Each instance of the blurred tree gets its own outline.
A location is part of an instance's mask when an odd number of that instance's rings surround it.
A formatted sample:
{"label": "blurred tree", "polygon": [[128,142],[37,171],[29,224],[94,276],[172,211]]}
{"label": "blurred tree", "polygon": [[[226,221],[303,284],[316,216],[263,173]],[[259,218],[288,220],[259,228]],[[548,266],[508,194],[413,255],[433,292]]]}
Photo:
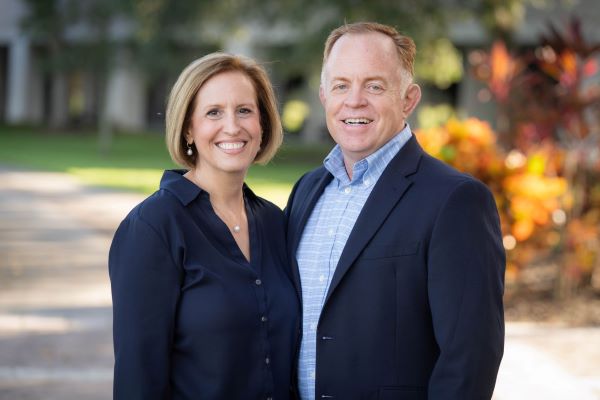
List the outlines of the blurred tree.
{"label": "blurred tree", "polygon": [[540,8],[548,0],[407,0],[403,1],[371,0],[231,0],[219,3],[231,14],[228,19],[237,20],[237,24],[244,24],[250,21],[258,21],[266,28],[284,28],[295,33],[289,46],[280,46],[274,54],[287,61],[285,66],[291,75],[310,72],[318,73],[321,66],[323,42],[331,30],[345,22],[367,21],[371,20],[394,26],[402,32],[414,38],[419,49],[418,55],[419,59],[442,61],[436,64],[436,68],[428,68],[420,78],[445,89],[449,84],[459,81],[462,77],[461,56],[447,39],[449,26],[454,23],[460,23],[470,17],[482,22],[484,27],[489,33],[489,40],[498,35],[509,37],[523,21],[525,6],[534,3]]}
{"label": "blurred tree", "polygon": [[24,0],[31,11],[22,23],[27,32],[39,42],[46,44],[49,50],[47,70],[59,77],[69,71],[82,70],[88,71],[96,77],[95,87],[99,90],[99,106],[98,119],[101,148],[108,149],[110,141],[110,125],[107,118],[106,93],[108,74],[120,53],[129,52],[149,82],[168,79],[176,74],[186,62],[206,52],[225,47],[237,41],[249,40],[261,59],[274,60],[275,80],[282,82],[301,75],[308,83],[318,80],[323,42],[330,30],[346,21],[373,20],[392,25],[415,38],[419,49],[418,78],[443,88],[461,79],[462,71],[460,54],[446,38],[449,25],[469,16],[491,15],[485,19],[490,32],[511,30],[522,17],[521,8],[533,0],[512,0],[508,2],[491,0],[411,0],[390,2],[386,0],[227,0],[217,2],[201,0]]}
{"label": "blurred tree", "polygon": [[35,42],[45,41],[46,48],[46,55],[40,59],[40,67],[44,74],[52,76],[56,79],[51,79],[50,94],[52,101],[50,105],[50,113],[51,117],[49,121],[51,127],[60,127],[64,122],[56,108],[60,104],[65,102],[63,86],[65,81],[65,72],[72,68],[75,61],[72,57],[65,56],[66,45],[64,35],[65,28],[73,21],[73,9],[67,4],[64,9],[59,10],[57,1],[33,0],[24,0],[30,11],[21,22],[22,29],[28,33]]}
{"label": "blurred tree", "polygon": [[[548,149],[544,162],[535,162],[536,169],[542,171],[551,166],[552,173],[563,178],[568,184],[569,191],[563,197],[553,217],[562,222],[557,232],[550,240],[554,253],[546,254],[550,260],[556,261],[558,270],[555,288],[558,296],[570,296],[578,287],[584,287],[600,279],[599,235],[600,231],[600,94],[598,58],[600,54],[600,43],[591,43],[583,37],[580,21],[573,17],[564,30],[549,24],[547,34],[543,35],[538,46],[519,55],[513,55],[502,42],[496,42],[489,53],[470,58],[476,61],[474,65],[475,75],[486,83],[498,106],[500,114],[508,123],[498,124],[505,148],[514,149],[513,154],[527,154],[542,146]],[[529,224],[526,237],[533,236],[533,225]]]}
{"label": "blurred tree", "polygon": [[[123,3],[117,0],[88,0],[84,2],[53,0],[24,0],[30,10],[22,22],[23,29],[30,35],[35,43],[47,46],[47,57],[41,59],[41,65],[51,77],[52,91],[59,91],[64,83],[66,73],[77,71],[88,71],[95,79],[95,86],[98,91],[99,112],[97,117],[98,127],[99,149],[103,152],[108,151],[111,142],[112,132],[107,116],[106,95],[107,74],[112,66],[115,49],[110,29],[115,17],[123,13],[124,9]],[[68,36],[78,36],[69,31],[78,26],[85,26],[85,30],[74,40],[67,40]],[[50,120],[54,126],[65,121]]]}

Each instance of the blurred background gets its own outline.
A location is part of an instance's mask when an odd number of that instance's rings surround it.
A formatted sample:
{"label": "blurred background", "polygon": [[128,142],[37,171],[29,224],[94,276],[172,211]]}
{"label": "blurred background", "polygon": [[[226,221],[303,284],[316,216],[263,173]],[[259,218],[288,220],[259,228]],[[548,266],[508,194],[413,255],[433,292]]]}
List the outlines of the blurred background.
{"label": "blurred background", "polygon": [[[600,31],[600,5],[597,0],[328,0],[220,0],[0,0],[0,399],[110,399],[112,356],[110,294],[106,268],[107,249],[117,224],[136,203],[156,189],[163,169],[173,167],[164,144],[164,112],[167,94],[181,70],[193,60],[215,49],[252,56],[265,65],[276,88],[286,136],[282,150],[268,166],[253,166],[247,180],[256,192],[284,208],[292,184],[306,171],[320,164],[331,147],[318,95],[323,42],[330,30],[345,22],[371,20],[386,23],[413,37],[417,44],[416,78],[424,92],[423,100],[410,121],[420,143],[431,154],[485,182],[494,193],[500,213],[508,262],[506,277],[507,352],[498,381],[496,399],[545,398],[600,398]],[[519,368],[549,366],[538,380],[531,374],[531,387],[520,387]]]}

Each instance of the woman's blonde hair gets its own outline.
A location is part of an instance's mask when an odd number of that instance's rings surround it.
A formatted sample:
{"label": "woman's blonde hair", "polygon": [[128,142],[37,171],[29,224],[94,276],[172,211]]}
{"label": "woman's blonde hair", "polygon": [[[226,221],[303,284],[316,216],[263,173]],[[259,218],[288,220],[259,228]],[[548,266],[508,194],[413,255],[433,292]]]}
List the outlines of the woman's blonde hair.
{"label": "woman's blonde hair", "polygon": [[189,128],[191,119],[195,106],[195,99],[198,92],[205,82],[214,76],[223,72],[238,71],[244,74],[251,80],[256,93],[262,131],[261,147],[256,156],[254,162],[265,165],[274,155],[282,142],[283,134],[274,91],[267,74],[263,67],[250,58],[218,52],[214,52],[194,61],[187,66],[179,76],[170,93],[166,111],[166,143],[171,157],[176,163],[189,168],[195,168],[198,154],[195,150],[191,156],[187,156],[187,143],[185,135]]}

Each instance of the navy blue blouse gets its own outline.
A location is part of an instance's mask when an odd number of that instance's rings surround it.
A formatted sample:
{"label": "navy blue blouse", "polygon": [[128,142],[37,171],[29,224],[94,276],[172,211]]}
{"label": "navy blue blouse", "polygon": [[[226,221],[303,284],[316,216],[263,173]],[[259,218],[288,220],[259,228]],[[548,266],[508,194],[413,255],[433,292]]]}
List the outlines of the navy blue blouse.
{"label": "navy blue blouse", "polygon": [[133,209],[118,228],[110,248],[109,265],[113,303],[113,327],[115,359],[114,380],[114,399],[289,399],[290,387],[299,311],[298,300],[288,274],[283,214],[276,206],[256,196],[245,186],[244,193],[250,240],[250,263],[246,260],[227,227],[212,210],[209,194],[181,175],[186,171],[164,171],[159,190]]}

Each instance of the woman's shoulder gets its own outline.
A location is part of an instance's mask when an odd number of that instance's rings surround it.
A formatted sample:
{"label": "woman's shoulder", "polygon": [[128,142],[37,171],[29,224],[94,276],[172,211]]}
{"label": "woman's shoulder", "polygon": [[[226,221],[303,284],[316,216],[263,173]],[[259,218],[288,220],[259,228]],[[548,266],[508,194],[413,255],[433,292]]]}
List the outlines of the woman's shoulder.
{"label": "woman's shoulder", "polygon": [[183,206],[172,193],[164,189],[159,189],[141,202],[132,209],[126,217],[125,220],[141,220],[155,227],[160,226],[165,224],[166,220],[174,218],[183,211],[184,207]]}

